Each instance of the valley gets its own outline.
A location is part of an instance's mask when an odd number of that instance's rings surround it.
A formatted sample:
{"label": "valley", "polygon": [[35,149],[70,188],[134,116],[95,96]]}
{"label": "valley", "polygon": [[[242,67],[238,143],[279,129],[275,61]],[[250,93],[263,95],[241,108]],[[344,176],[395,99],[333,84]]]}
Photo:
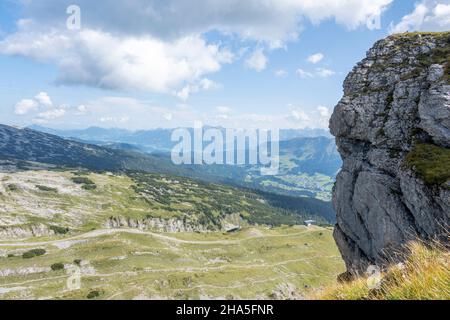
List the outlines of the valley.
{"label": "valley", "polygon": [[[334,282],[337,275],[344,271],[344,265],[332,237],[333,212],[325,203],[313,199],[309,202],[293,198],[211,183],[165,174],[134,171],[92,171],[80,168],[74,169],[33,162],[1,160],[0,176],[0,299],[258,299],[302,299],[319,288]],[[301,226],[310,218],[324,226]],[[73,282],[81,284],[74,289],[69,283]]]}
{"label": "valley", "polygon": [[[63,138],[106,148],[122,157],[126,157],[125,163],[128,168],[166,172],[207,181],[238,186],[295,197],[310,197],[330,202],[334,181],[342,163],[334,141],[326,130],[280,130],[280,169],[278,174],[274,176],[261,175],[260,166],[250,165],[193,165],[173,166],[170,157],[170,151],[177,144],[171,140],[172,129],[158,129],[136,132],[120,129],[89,128],[82,130],[56,130],[38,126],[29,127],[38,132]],[[224,133],[225,129],[217,128]]]}
{"label": "valley", "polygon": [[[99,230],[73,237],[55,236],[19,242],[0,241],[0,299],[220,299],[302,299],[319,288],[335,282],[335,277],[345,269],[333,240],[330,228],[285,227],[273,228],[263,227],[247,227],[235,233],[229,234],[221,232],[168,234],[147,232],[134,229]],[[71,290],[67,283],[71,279],[70,268],[78,269],[81,287]],[[23,253],[37,248],[45,250],[45,254],[25,259]]]}
{"label": "valley", "polygon": [[249,190],[209,183],[168,175],[129,171],[125,173],[97,172],[46,167],[38,169],[32,167],[26,168],[25,164],[19,169],[11,162],[5,161],[0,176],[0,239],[6,239],[87,231],[93,228],[112,227],[128,227],[146,229],[161,232],[188,232],[224,231],[252,224],[263,224],[273,226],[303,224],[305,220],[313,219],[322,224],[328,225],[333,223],[334,219],[333,211],[327,203],[286,197],[280,202],[277,197]]}

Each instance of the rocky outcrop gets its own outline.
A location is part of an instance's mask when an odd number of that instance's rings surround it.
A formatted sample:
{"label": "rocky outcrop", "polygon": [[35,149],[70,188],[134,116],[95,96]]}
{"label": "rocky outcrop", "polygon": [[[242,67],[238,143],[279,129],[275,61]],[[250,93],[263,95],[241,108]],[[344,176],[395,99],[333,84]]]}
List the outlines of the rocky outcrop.
{"label": "rocky outcrop", "polygon": [[[394,35],[378,42],[368,53],[366,58],[356,66],[346,79],[344,85],[344,96],[336,107],[330,123],[331,132],[335,136],[340,153],[343,159],[343,166],[338,176],[334,190],[333,202],[337,213],[337,225],[335,229],[335,238],[350,273],[355,274],[363,272],[371,264],[384,265],[407,241],[418,238],[427,240],[438,238],[448,242],[450,219],[450,191],[448,177],[449,158],[436,155],[416,156],[418,146],[429,146],[441,154],[449,153],[450,141],[450,65],[450,32],[445,33],[409,34]],[[409,159],[422,160],[421,166]],[[428,156],[435,161],[427,163]]]}
{"label": "rocky outcrop", "polygon": [[23,239],[34,237],[40,237],[51,236],[56,233],[47,226],[43,224],[33,224],[35,225],[17,226],[8,226],[0,227],[0,240]]}
{"label": "rocky outcrop", "polygon": [[47,273],[51,271],[51,267],[39,267],[33,266],[35,267],[31,267],[16,269],[6,269],[0,270],[0,278],[4,277],[19,276],[25,276],[33,274]]}
{"label": "rocky outcrop", "polygon": [[161,218],[150,217],[142,219],[136,219],[121,217],[110,217],[106,222],[105,227],[113,229],[122,228],[128,228],[144,230],[148,230],[156,232],[176,233],[183,232],[198,232],[223,231],[227,231],[239,229],[241,224],[243,222],[239,214],[229,214],[226,218],[222,219],[220,227],[218,226],[210,226],[202,224],[191,218],[180,219],[176,218],[165,219]]}
{"label": "rocky outcrop", "polygon": [[157,232],[177,233],[180,232],[205,232],[209,230],[206,227],[200,224],[192,224],[182,220],[178,219],[165,219],[157,218],[135,219],[120,217],[111,217],[106,223],[106,228],[130,228],[144,230],[149,230]]}

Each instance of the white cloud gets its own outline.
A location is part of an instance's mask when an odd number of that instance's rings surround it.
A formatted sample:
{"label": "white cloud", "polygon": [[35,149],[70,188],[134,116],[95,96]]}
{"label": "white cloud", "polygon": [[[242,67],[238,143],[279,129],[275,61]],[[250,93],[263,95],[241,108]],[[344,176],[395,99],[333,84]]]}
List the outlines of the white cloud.
{"label": "white cloud", "polygon": [[[161,39],[172,39],[215,30],[228,34],[235,34],[244,39],[248,39],[266,43],[273,47],[281,47],[285,41],[296,38],[301,30],[301,21],[305,18],[316,24],[328,19],[334,19],[337,23],[352,29],[365,25],[368,19],[381,13],[393,0],[267,0],[229,0],[225,1],[211,0],[132,0],[117,0],[106,4],[105,1],[77,0],[76,4],[82,8],[83,28],[106,31],[126,35],[149,35]],[[21,1],[27,16],[35,20],[41,25],[49,25],[63,27],[65,22],[60,16],[73,1],[69,0],[47,0],[45,1]]]}
{"label": "white cloud", "polygon": [[45,120],[53,120],[61,117],[65,115],[66,114],[66,110],[61,108],[57,109],[55,109],[40,113],[38,115],[39,118]]}
{"label": "white cloud", "polygon": [[294,1],[301,7],[304,14],[307,17],[314,23],[318,23],[326,19],[334,18],[335,21],[339,24],[344,25],[349,29],[354,29],[360,26],[366,26],[368,20],[380,15],[394,0],[323,0],[319,1],[315,0],[305,0],[303,1]]}
{"label": "white cloud", "polygon": [[88,111],[83,117],[73,118],[73,126],[84,128],[91,126],[106,126],[119,127],[134,130],[141,130],[162,127],[171,127],[186,126],[186,124],[192,124],[197,120],[203,120],[202,115],[186,105],[182,107],[176,108],[164,107],[152,104],[152,102],[139,100],[134,98],[124,97],[104,97],[83,103]]}
{"label": "white cloud", "polygon": [[311,119],[308,114],[301,110],[292,110],[291,113],[292,118],[297,121],[310,121]]}
{"label": "white cloud", "polygon": [[317,68],[312,72],[306,71],[302,69],[297,69],[296,74],[303,79],[314,78],[320,77],[321,78],[327,78],[332,76],[336,74],[337,73],[332,70],[324,68]]}
{"label": "white cloud", "polygon": [[322,128],[328,128],[329,126],[331,114],[330,108],[322,106],[318,106],[317,109],[318,113],[318,117],[316,119],[316,123],[317,127]]}
{"label": "white cloud", "polygon": [[76,108],[77,110],[76,115],[80,115],[78,116],[84,115],[88,112],[87,107],[84,105],[80,105]]}
{"label": "white cloud", "polygon": [[313,74],[302,69],[298,69],[296,72],[297,75],[304,79],[309,78],[314,78],[314,74]]}
{"label": "white cloud", "polygon": [[232,112],[232,109],[228,107],[224,106],[218,106],[217,108],[216,106],[216,111],[221,114],[228,114]]}
{"label": "white cloud", "polygon": [[328,128],[331,115],[331,112],[329,108],[324,106],[318,106],[317,109],[319,116],[316,120],[316,123],[318,127],[323,128]]}
{"label": "white cloud", "polygon": [[278,69],[280,70],[275,70],[274,75],[275,73],[275,76],[279,78],[283,78],[287,76],[288,74],[288,72],[287,71],[283,69]]}
{"label": "white cloud", "polygon": [[448,29],[450,25],[450,4],[439,4],[434,8],[433,12],[436,19],[436,23],[442,27],[444,27]]}
{"label": "white cloud", "polygon": [[332,76],[335,75],[335,72],[332,70],[324,68],[317,68],[316,71],[316,75],[323,78],[327,78]]}
{"label": "white cloud", "polygon": [[284,123],[280,123],[280,128],[322,128],[324,129],[328,127],[329,114],[327,117],[324,117],[324,110],[320,107],[313,109],[307,109],[300,107],[296,107],[290,106],[290,113],[283,118]]}
{"label": "white cloud", "polygon": [[410,31],[445,31],[450,29],[450,4],[448,0],[444,1],[424,0],[423,2],[417,3],[413,12],[403,17],[400,22],[394,25],[393,22],[390,27],[390,33],[400,33]]}
{"label": "white cloud", "polygon": [[192,127],[197,120],[207,125],[238,128],[327,128],[330,112],[328,108],[322,106],[306,109],[290,105],[285,112],[281,111],[276,114],[241,114],[229,107],[224,105],[215,107],[210,112],[202,112],[186,104],[180,104],[174,108],[155,105],[151,102],[127,97],[105,97],[85,102],[78,106],[72,106],[62,105],[57,108],[53,108],[34,113],[32,120],[34,124],[49,125],[56,128],[85,128],[90,126],[117,127],[133,130],[141,130],[164,127],[174,128],[179,127]]}
{"label": "white cloud", "polygon": [[303,108],[296,107],[290,106],[291,110],[290,114],[285,118],[287,122],[283,127],[298,128],[320,128],[324,129],[328,128],[331,115],[330,109],[324,106],[319,105],[315,109],[307,111]]}
{"label": "white cloud", "polygon": [[29,99],[23,99],[15,105],[14,112],[17,115],[25,115],[32,111],[37,110],[39,106],[39,105],[35,100]]}
{"label": "white cloud", "polygon": [[258,72],[260,72],[267,68],[266,67],[268,62],[268,60],[264,53],[263,49],[259,48],[257,48],[245,62],[246,67],[254,70]]}
{"label": "white cloud", "polygon": [[53,105],[52,101],[48,94],[45,92],[40,92],[39,94],[35,96],[35,100],[41,105],[43,106],[50,107]]}
{"label": "white cloud", "polygon": [[130,119],[130,117],[126,116],[122,117],[118,117],[120,118],[114,117],[102,117],[100,118],[100,122],[104,123],[108,123],[121,124],[128,122]]}
{"label": "white cloud", "polygon": [[216,110],[216,115],[213,115],[209,116],[210,121],[219,121],[218,124],[221,121],[229,119],[232,111],[232,109],[228,107],[224,106],[219,106],[215,108]]}
{"label": "white cloud", "polygon": [[190,92],[210,88],[211,84],[201,78],[205,75],[216,72],[221,69],[222,64],[231,62],[232,56],[229,51],[218,46],[207,44],[199,35],[177,39],[172,42],[164,42],[147,36],[141,37],[128,37],[124,38],[99,31],[89,30],[83,30],[78,33],[68,34],[54,30],[49,33],[35,31],[26,28],[0,42],[0,52],[13,55],[22,55],[42,61],[57,63],[60,72],[58,82],[66,84],[82,84],[109,89],[135,89],[170,94],[175,90],[189,86],[195,86],[197,90],[188,89],[184,96],[188,96]]}
{"label": "white cloud", "polygon": [[317,109],[321,117],[329,117],[330,115],[330,110],[326,107],[322,106],[318,106]]}
{"label": "white cloud", "polygon": [[0,41],[0,53],[22,56],[57,65],[59,72],[58,82],[63,84],[84,85],[109,89],[138,90],[174,95],[184,99],[205,87],[198,83],[209,75],[219,71],[223,65],[234,61],[234,55],[226,48],[208,41],[202,36],[211,30],[251,41],[250,46],[257,46],[245,66],[260,72],[266,68],[268,61],[263,49],[283,48],[287,42],[297,38],[302,29],[302,21],[308,19],[315,24],[330,18],[350,29],[365,25],[368,18],[381,13],[393,0],[267,0],[263,2],[259,0],[230,0],[226,1],[208,0],[169,0],[165,1],[151,0],[119,0],[107,4],[103,1],[78,0],[77,4],[82,8],[82,29],[77,32],[66,30],[63,13],[73,0],[48,0],[44,1],[20,1],[24,16],[17,23],[17,31]]}
{"label": "white cloud", "polygon": [[320,53],[317,53],[312,55],[307,58],[307,61],[313,64],[317,64],[318,63],[324,59],[324,54]]}
{"label": "white cloud", "polygon": [[189,84],[187,85],[179,91],[174,93],[174,95],[181,99],[185,101],[189,98],[191,94],[196,93],[202,90],[209,90],[217,88],[219,85],[214,82],[214,81],[204,78],[206,79],[202,79],[197,83],[193,84]]}
{"label": "white cloud", "polygon": [[15,105],[14,112],[17,115],[22,115],[20,116],[26,115],[32,111],[36,111],[43,108],[51,108],[53,105],[52,101],[48,94],[45,92],[40,92],[32,99],[24,99],[19,102]]}
{"label": "white cloud", "polygon": [[[50,120],[54,120],[63,117],[66,113],[71,107],[67,105],[62,105],[57,108],[53,108],[53,103],[49,95],[45,92],[41,92],[32,99],[24,99],[19,102],[15,105],[15,114],[21,116],[30,115],[34,117],[32,120],[34,123],[45,124],[49,122]],[[80,112],[80,108],[85,106],[81,106],[77,108]]]}

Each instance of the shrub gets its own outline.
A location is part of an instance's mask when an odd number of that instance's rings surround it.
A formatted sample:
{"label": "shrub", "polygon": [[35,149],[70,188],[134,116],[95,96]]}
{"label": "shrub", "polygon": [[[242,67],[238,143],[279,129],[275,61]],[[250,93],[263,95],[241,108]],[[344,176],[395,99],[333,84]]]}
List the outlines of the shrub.
{"label": "shrub", "polygon": [[11,192],[13,192],[19,190],[18,186],[14,184],[10,184],[7,186],[7,190]]}
{"label": "shrub", "polygon": [[46,252],[46,250],[42,249],[33,249],[23,253],[22,257],[25,259],[30,259],[35,257],[44,255]]}
{"label": "shrub", "polygon": [[77,176],[79,177],[74,177],[73,176],[72,181],[77,184],[82,184],[82,188],[85,190],[93,190],[97,189],[95,182],[86,177],[81,177]]}
{"label": "shrub", "polygon": [[87,299],[94,299],[99,297],[102,293],[103,292],[96,290],[92,290],[94,291],[90,291],[87,296]]}
{"label": "shrub", "polygon": [[49,227],[51,230],[55,232],[55,234],[59,234],[63,235],[68,233],[69,232],[69,228],[59,227],[61,226],[55,226],[53,225]]}
{"label": "shrub", "polygon": [[55,188],[53,188],[41,185],[35,185],[37,186],[35,187],[41,191],[48,192],[52,192],[56,193],[59,191]]}
{"label": "shrub", "polygon": [[22,257],[25,259],[30,259],[36,256],[34,253],[28,251],[28,252],[23,253]]}
{"label": "shrub", "polygon": [[81,259],[76,259],[73,261],[75,265],[80,266],[82,261]]}
{"label": "shrub", "polygon": [[64,270],[64,268],[65,268],[63,263],[54,263],[56,264],[52,264],[51,267],[52,271],[55,271]]}
{"label": "shrub", "polygon": [[76,171],[72,172],[73,175],[78,176],[83,176],[87,174],[86,172],[80,171]]}
{"label": "shrub", "polygon": [[81,187],[85,190],[93,190],[97,189],[97,186],[94,184],[85,184]]}
{"label": "shrub", "polygon": [[91,185],[95,185],[95,183],[93,181],[86,177],[74,177],[70,179],[77,184],[84,184]]}

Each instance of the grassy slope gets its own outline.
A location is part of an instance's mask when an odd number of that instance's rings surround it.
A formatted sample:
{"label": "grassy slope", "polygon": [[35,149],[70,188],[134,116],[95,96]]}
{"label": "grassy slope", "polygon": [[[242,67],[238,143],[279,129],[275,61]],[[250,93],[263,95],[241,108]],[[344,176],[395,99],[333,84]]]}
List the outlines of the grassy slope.
{"label": "grassy slope", "polygon": [[[345,269],[333,240],[331,229],[298,227],[288,227],[271,229],[260,227],[252,227],[233,234],[212,233],[206,234],[187,233],[166,235],[171,239],[164,239],[148,234],[117,233],[87,239],[82,243],[73,242],[69,248],[62,248],[49,244],[0,248],[16,256],[0,258],[0,270],[18,270],[26,268],[48,268],[55,263],[71,264],[75,259],[82,259],[92,267],[93,273],[83,275],[81,290],[67,291],[66,284],[68,277],[65,271],[45,271],[40,273],[27,275],[0,277],[0,298],[5,299],[30,298],[42,298],[85,299],[92,290],[100,291],[99,299],[168,298],[242,298],[246,299],[291,298],[293,290],[297,299],[309,294],[313,288],[332,284],[338,274]],[[45,255],[29,259],[22,259],[21,252],[33,248],[42,248],[48,250]]]}
{"label": "grassy slope", "polygon": [[[299,209],[295,212],[272,206],[259,195],[249,191],[213,184],[208,184],[186,179],[157,174],[130,173],[129,175],[88,173],[84,174],[68,171],[25,171],[14,173],[0,173],[0,201],[2,213],[0,226],[18,226],[39,223],[69,228],[73,231],[81,232],[102,227],[109,217],[121,217],[141,220],[149,217],[156,218],[182,218],[186,215],[197,218],[200,222],[215,229],[221,219],[228,215],[237,213],[246,218],[249,222],[263,224],[302,224],[305,219],[312,218],[312,208]],[[73,182],[80,179],[93,181],[95,189],[85,190],[87,185]]]}
{"label": "grassy slope", "polygon": [[[0,174],[0,225],[5,226],[25,226],[38,223],[70,228],[68,234],[22,240],[0,241],[0,299],[33,298],[85,299],[92,291],[98,291],[98,299],[167,298],[302,298],[313,288],[333,283],[344,266],[332,237],[332,230],[323,228],[287,227],[270,228],[262,226],[246,227],[240,232],[230,234],[221,232],[162,234],[129,229],[116,231],[103,229],[105,220],[112,216],[140,219],[150,216],[164,218],[179,217],[185,212],[209,219],[220,216],[221,212],[241,214],[252,222],[278,220],[288,223],[301,222],[301,218],[291,220],[285,210],[273,207],[260,195],[250,191],[163,175],[134,173],[125,174],[87,173],[59,170],[30,170]],[[76,259],[88,263],[87,273],[83,274],[81,290],[67,291],[66,283],[68,276],[65,270],[52,271],[51,266],[57,264],[72,265]],[[23,259],[22,254],[31,249],[46,249],[46,254],[28,259]]]}
{"label": "grassy slope", "polygon": [[420,243],[412,243],[408,245],[409,252],[405,264],[392,267],[382,275],[381,287],[376,290],[369,289],[367,279],[363,278],[350,283],[337,285],[315,295],[314,298],[322,299],[353,300],[422,300],[433,299],[450,300],[450,253],[447,249],[437,246],[431,248],[427,247]]}

